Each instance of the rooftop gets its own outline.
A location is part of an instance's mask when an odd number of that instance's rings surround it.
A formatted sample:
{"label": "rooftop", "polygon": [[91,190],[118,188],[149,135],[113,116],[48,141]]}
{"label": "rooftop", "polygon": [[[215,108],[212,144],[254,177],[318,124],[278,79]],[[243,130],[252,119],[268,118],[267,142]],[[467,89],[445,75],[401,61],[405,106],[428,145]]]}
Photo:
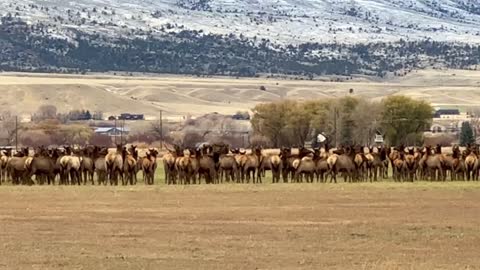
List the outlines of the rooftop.
{"label": "rooftop", "polygon": [[124,128],[118,127],[117,128],[113,127],[97,127],[99,128],[95,128],[95,133],[105,133],[110,132],[116,129],[117,131],[122,132],[129,132],[130,130],[129,128],[125,127]]}

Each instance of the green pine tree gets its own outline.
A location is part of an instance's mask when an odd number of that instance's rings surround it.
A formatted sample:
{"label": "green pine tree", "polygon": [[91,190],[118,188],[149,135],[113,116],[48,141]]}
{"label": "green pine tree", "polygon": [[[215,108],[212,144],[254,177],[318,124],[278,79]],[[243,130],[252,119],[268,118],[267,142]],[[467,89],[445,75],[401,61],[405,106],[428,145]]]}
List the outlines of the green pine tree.
{"label": "green pine tree", "polygon": [[475,142],[474,133],[473,135],[473,130],[469,122],[463,122],[462,124],[460,136],[460,145],[462,146],[466,146]]}

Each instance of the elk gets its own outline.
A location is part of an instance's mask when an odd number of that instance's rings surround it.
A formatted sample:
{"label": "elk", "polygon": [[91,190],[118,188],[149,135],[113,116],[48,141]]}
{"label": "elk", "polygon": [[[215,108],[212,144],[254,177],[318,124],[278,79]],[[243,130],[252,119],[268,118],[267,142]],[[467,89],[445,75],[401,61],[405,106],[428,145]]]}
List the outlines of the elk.
{"label": "elk", "polygon": [[323,152],[322,153],[320,149],[316,149],[315,152],[319,151],[314,155],[316,155],[320,156],[316,162],[316,168],[317,182],[321,181],[322,182],[326,181],[325,180],[325,174],[328,173],[329,169],[328,162],[327,162],[329,155],[329,149],[327,144],[326,144]]}
{"label": "elk", "polygon": [[212,184],[216,183],[217,179],[217,175],[216,164],[215,158],[217,158],[217,156],[214,152],[212,146],[205,146],[202,150],[200,158],[198,159],[199,167],[199,177],[204,176],[206,184]]}
{"label": "elk", "polygon": [[94,182],[94,175],[95,169],[94,165],[93,154],[94,148],[92,147],[88,147],[82,151],[82,160],[81,167],[80,171],[83,176],[83,182],[85,186],[87,182],[89,179],[90,181],[93,186]]}
{"label": "elk", "polygon": [[353,182],[355,175],[356,166],[354,162],[355,153],[351,147],[347,147],[345,151],[342,150],[338,151],[334,151],[334,155],[331,155],[327,161],[329,163],[329,167],[332,175],[332,181],[337,182],[336,175],[337,177],[338,172],[345,172],[345,182]]}
{"label": "elk", "polygon": [[29,153],[29,149],[27,148],[23,148],[20,152],[15,154],[9,161],[7,165],[7,168],[12,178],[12,183],[17,185],[22,183],[23,184],[33,184],[32,182],[27,180],[28,176],[28,172],[26,167],[25,165],[28,158]]}
{"label": "elk", "polygon": [[417,159],[416,159],[415,155],[414,148],[410,148],[408,149],[408,153],[405,157],[405,169],[406,179],[409,181],[413,182],[416,178],[416,173],[418,165]]}
{"label": "elk", "polygon": [[157,166],[157,158],[158,152],[157,150],[152,148],[148,150],[147,155],[147,156],[143,158],[142,163],[142,167],[144,174],[145,180],[147,185],[153,185],[154,183],[154,179],[155,173]]}
{"label": "elk", "polygon": [[[175,166],[176,164],[176,159],[181,156],[183,155],[183,151],[181,149],[178,145],[175,145],[173,150],[167,148],[168,152],[168,153],[163,156],[163,160],[165,177],[165,184],[174,184],[176,183],[177,171]],[[144,182],[145,180],[145,172],[144,174]]]}
{"label": "elk", "polygon": [[478,180],[478,170],[479,166],[478,153],[478,148],[476,147],[469,146],[466,151],[465,163],[466,177],[469,182],[471,178],[474,181]]}
{"label": "elk", "polygon": [[219,173],[220,181],[223,181],[224,177],[226,182],[231,182],[229,181],[235,182],[239,178],[238,165],[234,155],[228,155],[229,151],[229,149],[228,148],[224,148],[222,152],[220,153],[219,162]]}
{"label": "elk", "polygon": [[112,185],[118,185],[118,181],[120,177],[121,178],[123,183],[123,169],[124,161],[123,163],[125,153],[123,148],[122,145],[117,145],[117,150],[113,153],[108,153],[105,158],[106,158],[106,162],[110,183]]}
{"label": "elk", "polygon": [[136,184],[137,180],[136,176],[137,172],[137,167],[138,151],[136,150],[136,146],[132,145],[128,151],[124,148],[122,152],[122,157],[124,158],[123,171],[124,174],[126,179],[125,183],[128,184],[132,185]]}
{"label": "elk", "polygon": [[98,184],[101,185],[107,185],[108,171],[107,165],[106,162],[106,156],[108,153],[108,149],[106,148],[101,149],[97,147],[95,147],[93,155],[94,161],[94,165],[95,171],[97,175]]}

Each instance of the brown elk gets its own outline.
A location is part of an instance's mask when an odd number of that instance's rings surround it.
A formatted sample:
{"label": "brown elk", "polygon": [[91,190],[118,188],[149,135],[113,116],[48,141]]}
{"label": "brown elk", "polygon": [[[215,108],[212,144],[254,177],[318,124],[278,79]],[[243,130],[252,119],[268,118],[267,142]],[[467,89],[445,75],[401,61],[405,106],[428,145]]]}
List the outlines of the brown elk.
{"label": "brown elk", "polygon": [[[282,147],[280,156],[282,161],[282,176],[285,183],[287,184],[289,176],[292,180],[292,182],[296,180],[295,177],[296,172],[298,167],[299,161],[306,156],[311,154],[311,151],[303,147],[299,147],[299,151],[298,155],[292,154],[292,150],[289,148],[283,148]],[[296,165],[293,164],[296,163]]]}
{"label": "brown elk", "polygon": [[97,175],[97,180],[99,185],[107,185],[108,171],[107,165],[106,162],[106,156],[108,153],[108,149],[106,148],[101,149],[95,146],[93,155],[95,171]]}
{"label": "brown elk", "polygon": [[279,183],[280,181],[282,170],[282,161],[280,156],[278,155],[273,155],[268,157],[271,168],[272,174],[272,183]]}
{"label": "brown elk", "polygon": [[292,181],[303,182],[303,178],[305,177],[307,182],[313,182],[317,167],[317,162],[320,158],[320,154],[318,150],[314,151],[313,152],[303,147],[299,148],[299,154],[297,158],[293,162],[292,167],[295,169],[294,174]]}
{"label": "brown elk", "polygon": [[157,166],[157,159],[158,151],[155,149],[149,149],[146,155],[147,156],[142,159],[142,167],[144,174],[145,180],[147,185],[153,185],[154,183],[154,179],[155,173]]}
{"label": "brown elk", "polygon": [[354,163],[356,168],[355,173],[356,171],[355,180],[358,181],[363,181],[366,179],[365,175],[366,177],[367,160],[365,156],[363,147],[356,147],[355,150]]}
{"label": "brown elk", "polygon": [[331,155],[327,161],[329,162],[329,167],[331,171],[332,179],[331,181],[337,182],[336,176],[340,172],[344,172],[345,178],[345,182],[353,182],[355,175],[356,166],[354,162],[355,153],[351,147],[348,147],[344,150],[334,151],[334,155]]}
{"label": "brown elk", "polygon": [[200,149],[195,149],[192,148],[188,149],[189,154],[188,157],[184,157],[183,164],[183,172],[185,179],[185,184],[196,184],[198,174],[199,170],[199,161],[201,157],[201,153]]}
{"label": "brown elk", "polygon": [[212,146],[205,146],[202,150],[200,159],[198,159],[199,165],[199,177],[203,176],[205,179],[206,184],[213,184],[217,182],[216,158],[219,158],[219,154],[218,156],[214,151]]}
{"label": "brown elk", "polygon": [[[179,145],[175,145],[173,150],[167,148],[168,152],[168,153],[163,156],[163,160],[165,177],[165,183],[168,184],[175,184],[176,182],[177,173],[176,168],[176,161],[178,157],[183,156],[183,152]],[[145,173],[144,175],[144,181],[145,179]]]}
{"label": "brown elk", "polygon": [[0,185],[2,182],[6,182],[9,175],[8,174],[7,165],[12,157],[12,149],[6,149],[6,150],[1,152],[0,163]]}
{"label": "brown elk", "polygon": [[412,182],[417,179],[415,178],[417,177],[416,173],[418,166],[418,162],[416,156],[415,158],[415,153],[414,148],[410,148],[408,149],[408,153],[405,157],[405,169],[406,179]]}
{"label": "brown elk", "polygon": [[464,160],[462,156],[458,145],[455,145],[452,149],[452,154],[451,159],[452,157],[451,166],[451,172],[452,172],[451,176],[451,180],[453,181],[459,179],[464,180],[465,166]]}
{"label": "brown elk", "polygon": [[326,144],[323,152],[319,149],[315,149],[315,156],[318,156],[318,159],[316,161],[316,170],[317,182],[322,181],[320,182],[325,182],[325,174],[329,172],[329,168],[327,160],[328,160],[329,154],[329,149],[327,144]]}
{"label": "brown elk", "polygon": [[94,174],[95,170],[93,156],[94,146],[90,146],[82,150],[82,158],[81,167],[80,171],[83,176],[83,182],[85,186],[88,180],[89,181],[90,181],[93,186],[94,184]]}
{"label": "brown elk", "polygon": [[121,178],[123,183],[123,169],[124,161],[123,163],[124,157],[124,150],[122,146],[123,145],[117,145],[117,147],[116,151],[112,153],[108,153],[105,158],[109,177],[109,180],[111,185],[118,185],[119,178]]}
{"label": "brown elk", "polygon": [[403,147],[402,147],[398,149],[393,150],[396,154],[395,158],[391,160],[393,160],[393,175],[394,181],[402,182],[405,178],[406,173],[405,152]]}
{"label": "brown elk", "polygon": [[478,171],[479,165],[478,154],[478,147],[469,146],[466,150],[465,164],[466,176],[467,181],[471,181],[469,180],[471,179],[475,181],[478,180]]}
{"label": "brown elk", "polygon": [[[387,161],[386,165],[384,161],[382,161],[382,148],[380,148],[379,152],[374,152],[373,148],[369,148],[369,152],[366,156],[367,160],[367,164],[368,174],[370,182],[374,181],[378,181],[378,176],[383,177],[384,175],[385,166],[388,166],[388,161]],[[383,153],[385,154],[385,151],[383,147]],[[385,158],[386,156],[387,155],[383,155]]]}
{"label": "brown elk", "polygon": [[443,169],[444,165],[443,156],[441,152],[441,148],[438,144],[435,150],[435,153],[432,153],[432,150],[430,146],[426,148],[426,152],[423,158],[424,164],[424,169],[428,173],[426,174],[430,176],[431,180],[439,180],[443,179],[444,170]]}
{"label": "brown elk", "polygon": [[45,148],[40,148],[37,152],[29,165],[29,174],[28,178],[30,179],[34,174],[36,180],[38,184],[43,185],[46,181],[49,185],[55,183],[54,165],[56,161],[57,155],[51,155]]}
{"label": "brown elk", "polygon": [[422,180],[426,178],[426,171],[428,171],[424,168],[426,167],[425,163],[424,154],[426,151],[425,147],[421,147],[423,148],[418,148],[415,150],[414,157],[416,161],[417,165],[417,169],[416,178],[418,179],[422,179]]}
{"label": "brown elk", "polygon": [[186,178],[189,178],[188,172],[191,160],[190,154],[187,156],[184,155],[184,150],[180,150],[178,154],[176,154],[175,161],[175,168],[174,166],[176,178],[174,182],[176,185],[178,179],[178,184],[187,184],[190,180]]}
{"label": "brown elk", "polygon": [[131,145],[129,150],[128,151],[124,148],[122,152],[122,157],[124,158],[123,171],[125,180],[125,184],[128,184],[133,185],[137,183],[137,168],[138,152],[135,145]]}
{"label": "brown elk", "polygon": [[387,147],[388,158],[390,162],[391,168],[392,166],[392,172],[394,179],[396,176],[396,171],[397,167],[395,166],[394,165],[395,160],[399,158],[400,156],[399,148],[400,149],[404,149],[403,145],[398,148],[394,148],[392,152],[391,147]]}
{"label": "brown elk", "polygon": [[229,149],[227,148],[223,148],[219,158],[219,175],[220,181],[223,181],[223,177],[225,180],[227,182],[233,181],[232,182],[238,181],[239,174],[237,160],[236,162],[235,156],[231,155],[229,155]]}
{"label": "brown elk", "polygon": [[281,150],[280,157],[282,161],[282,174],[283,182],[288,184],[288,180],[289,176],[294,174],[295,169],[293,166],[293,161],[297,159],[299,157],[292,155],[291,150],[290,148],[282,148]]}
{"label": "brown elk", "polygon": [[266,171],[271,171],[272,169],[271,159],[269,158],[273,155],[263,155],[263,153],[260,157],[260,164],[258,170],[258,174],[260,174],[260,177],[266,177]]}
{"label": "brown elk", "polygon": [[247,155],[246,156],[246,160],[243,168],[243,172],[246,178],[246,182],[249,183],[251,178],[252,179],[252,183],[262,183],[261,176],[260,174],[256,173],[259,168],[261,160],[262,153],[261,152],[261,148],[257,147],[256,146],[253,150],[252,148],[252,153]]}
{"label": "brown elk", "polygon": [[7,169],[9,170],[9,174],[11,175],[13,184],[32,184],[34,183],[26,179],[28,179],[28,172],[26,167],[25,164],[29,154],[29,149],[27,148],[23,148],[20,152],[16,153],[9,161],[7,165]]}
{"label": "brown elk", "polygon": [[380,146],[382,147],[379,150],[379,157],[383,165],[381,168],[381,173],[380,171],[381,176],[383,179],[387,179],[388,177],[389,161],[388,157],[390,150],[391,149],[384,146]]}

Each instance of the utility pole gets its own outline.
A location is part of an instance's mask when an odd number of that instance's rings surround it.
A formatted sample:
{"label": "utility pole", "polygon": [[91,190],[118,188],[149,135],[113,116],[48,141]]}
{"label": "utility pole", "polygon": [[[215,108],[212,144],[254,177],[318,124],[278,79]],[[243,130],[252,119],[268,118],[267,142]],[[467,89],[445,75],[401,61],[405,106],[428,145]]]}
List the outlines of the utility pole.
{"label": "utility pole", "polygon": [[164,141],[163,134],[163,112],[161,109],[159,112],[159,119],[160,135],[160,149],[163,150],[163,139]]}
{"label": "utility pole", "polygon": [[245,132],[243,138],[244,138],[243,143],[243,148],[246,148],[248,143],[248,132]]}
{"label": "utility pole", "polygon": [[18,116],[15,116],[15,150],[18,154]]}
{"label": "utility pole", "polygon": [[369,126],[368,133],[367,144],[369,148],[371,145],[371,131],[372,131],[370,127]]}
{"label": "utility pole", "polygon": [[335,140],[335,148],[338,148],[338,140],[337,123],[337,114],[338,112],[336,106],[334,109],[334,124]]}
{"label": "utility pole", "polygon": [[114,138],[115,146],[117,146],[117,119],[115,116],[114,126],[115,124],[114,129]]}
{"label": "utility pole", "polygon": [[120,123],[120,144],[123,148],[123,131],[124,121],[123,119]]}

